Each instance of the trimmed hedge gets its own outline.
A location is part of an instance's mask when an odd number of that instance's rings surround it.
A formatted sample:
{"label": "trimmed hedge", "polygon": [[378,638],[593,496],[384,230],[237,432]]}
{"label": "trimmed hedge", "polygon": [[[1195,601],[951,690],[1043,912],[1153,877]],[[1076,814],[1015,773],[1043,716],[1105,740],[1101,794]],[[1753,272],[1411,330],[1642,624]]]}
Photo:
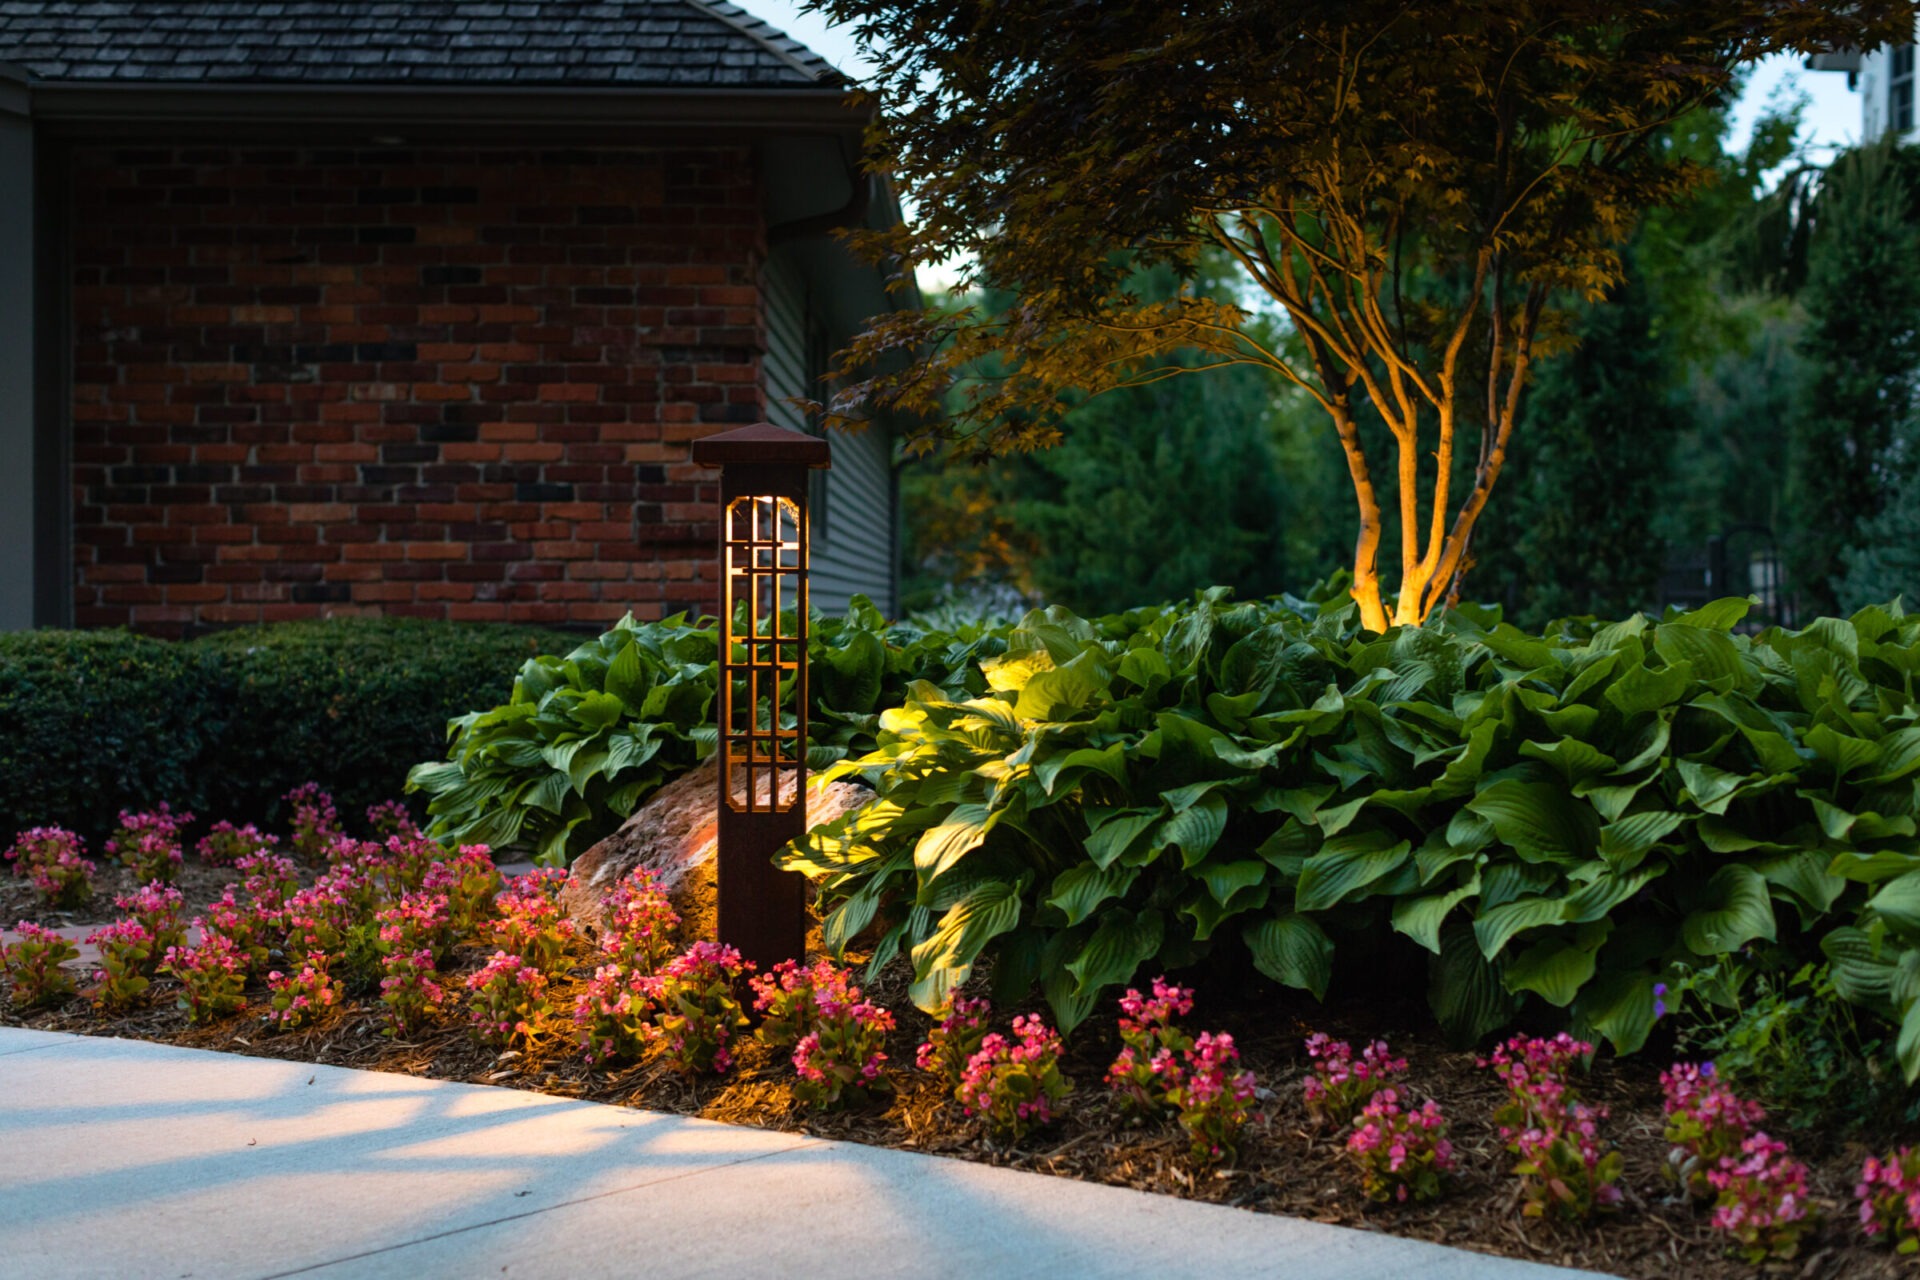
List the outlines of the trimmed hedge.
{"label": "trimmed hedge", "polygon": [[511,694],[514,671],[534,654],[574,646],[579,637],[543,629],[394,619],[340,619],[241,629],[179,644],[121,632],[38,631],[0,634],[0,715],[11,730],[0,743],[0,839],[31,825],[63,824],[96,841],[111,828],[119,808],[167,801],[212,818],[272,820],[280,794],[314,779],[333,792],[344,815],[401,794],[409,765],[444,750],[447,721],[475,706],[492,705]]}

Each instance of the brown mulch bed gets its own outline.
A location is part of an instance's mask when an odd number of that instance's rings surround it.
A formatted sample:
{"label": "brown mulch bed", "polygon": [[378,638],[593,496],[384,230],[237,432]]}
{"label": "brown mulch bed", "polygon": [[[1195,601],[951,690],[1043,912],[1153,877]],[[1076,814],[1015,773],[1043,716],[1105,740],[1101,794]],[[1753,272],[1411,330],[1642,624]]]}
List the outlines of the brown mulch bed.
{"label": "brown mulch bed", "polygon": [[[11,928],[16,921],[25,920],[52,927],[104,925],[125,915],[115,907],[115,896],[131,894],[144,885],[127,867],[104,859],[97,859],[98,868],[93,878],[93,893],[88,902],[73,908],[54,910],[45,906],[29,880],[0,871],[0,928]],[[204,912],[238,876],[231,868],[208,866],[190,855],[173,883],[183,894],[182,919],[189,919]],[[298,868],[302,883],[310,883],[317,873],[309,866]]]}
{"label": "brown mulch bed", "polygon": [[[1492,1117],[1502,1091],[1473,1055],[1448,1049],[1434,1031],[1412,982],[1406,996],[1383,996],[1362,1010],[1337,1015],[1286,989],[1228,981],[1205,987],[1190,1026],[1230,1030],[1264,1087],[1266,1120],[1246,1139],[1238,1167],[1222,1172],[1193,1173],[1177,1126],[1128,1128],[1106,1100],[1101,1076],[1119,1046],[1111,1017],[1096,1016],[1072,1038],[1064,1068],[1078,1087],[1062,1121],[1011,1150],[987,1144],[933,1080],[911,1068],[927,1020],[906,1001],[904,967],[896,963],[868,993],[896,1011],[901,1026],[887,1047],[900,1089],[884,1108],[814,1115],[794,1106],[788,1065],[751,1040],[742,1043],[729,1076],[688,1080],[655,1059],[617,1071],[587,1068],[564,1033],[549,1034],[526,1051],[502,1054],[477,1045],[456,1020],[402,1042],[383,1034],[377,998],[362,995],[308,1030],[276,1034],[245,1013],[207,1027],[190,1027],[157,981],[154,1003],[126,1016],[105,1019],[81,1000],[27,1015],[0,1003],[0,1023],[153,1040],[186,1046],[516,1088],[967,1159],[1412,1237],[1478,1251],[1653,1280],[1685,1274],[1692,1280],[1753,1276],[1757,1270],[1725,1255],[1703,1212],[1673,1200],[1662,1172],[1665,1157],[1655,1055],[1597,1062],[1584,1092],[1612,1110],[1605,1130],[1626,1158],[1625,1203],[1618,1215],[1589,1227],[1525,1220]],[[1339,1140],[1312,1126],[1300,1102],[1304,1036],[1316,1029],[1355,1040],[1383,1035],[1411,1061],[1410,1088],[1440,1101],[1450,1117],[1461,1170],[1449,1194],[1431,1205],[1378,1207],[1365,1202]],[[1789,1141],[1812,1170],[1812,1188],[1830,1220],[1795,1262],[1769,1268],[1766,1274],[1853,1280],[1912,1275],[1914,1264],[1866,1241],[1852,1223],[1851,1188],[1867,1147],[1796,1132]],[[687,938],[711,934],[714,899],[711,878],[696,876],[678,895]],[[567,1008],[592,967],[583,949],[572,972],[553,982],[554,1007]],[[461,968],[478,967],[482,956],[469,948],[455,958]],[[1920,1135],[1880,1133],[1874,1139],[1888,1144]]]}

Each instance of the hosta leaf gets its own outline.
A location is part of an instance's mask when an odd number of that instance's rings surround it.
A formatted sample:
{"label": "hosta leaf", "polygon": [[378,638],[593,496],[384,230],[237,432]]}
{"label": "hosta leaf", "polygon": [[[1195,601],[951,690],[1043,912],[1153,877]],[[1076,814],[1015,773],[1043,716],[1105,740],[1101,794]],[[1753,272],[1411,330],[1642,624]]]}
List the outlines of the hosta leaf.
{"label": "hosta leaf", "polygon": [[1228,812],[1225,800],[1217,794],[1208,794],[1188,808],[1169,817],[1162,826],[1158,838],[1162,843],[1181,846],[1184,866],[1191,867],[1200,862],[1213,847],[1225,830]]}
{"label": "hosta leaf", "polygon": [[1880,759],[1881,751],[1879,743],[1853,735],[1842,733],[1827,724],[1818,724],[1805,734],[1803,740],[1816,756],[1832,768],[1836,779],[1843,780],[1853,773],[1874,767]]}
{"label": "hosta leaf", "polygon": [[1506,1024],[1518,1003],[1505,988],[1500,965],[1487,960],[1475,945],[1473,932],[1457,919],[1444,928],[1440,953],[1429,960],[1429,1004],[1451,1043],[1460,1046],[1469,1045]]}
{"label": "hosta leaf", "polygon": [[1617,763],[1613,758],[1579,739],[1568,737],[1547,746],[1533,741],[1523,742],[1519,749],[1521,755],[1544,760],[1553,766],[1570,786],[1601,776],[1616,768]]}
{"label": "hosta leaf", "polygon": [[1920,767],[1920,726],[1910,726],[1896,731],[1880,741],[1879,774],[1868,781],[1874,784],[1883,784],[1901,779]]}
{"label": "hosta leaf", "polygon": [[1890,1003],[1895,969],[1893,957],[1883,954],[1866,932],[1852,926],[1840,926],[1830,931],[1821,941],[1821,948],[1828,960],[1836,992],[1849,1002],[1886,1011]]}
{"label": "hosta leaf", "polygon": [[1075,925],[1088,918],[1097,908],[1110,899],[1123,896],[1139,874],[1138,868],[1118,866],[1103,868],[1090,863],[1068,868],[1055,878],[1047,902],[1065,913],[1068,925]]}
{"label": "hosta leaf", "polygon": [[1912,1085],[1920,1075],[1920,1000],[1909,1005],[1902,1018],[1896,1045],[1896,1055],[1900,1064],[1907,1084]]}
{"label": "hosta leaf", "polygon": [[1605,1037],[1618,1054],[1631,1054],[1643,1046],[1656,1021],[1654,985],[1656,980],[1649,971],[1635,969],[1600,974],[1584,987],[1576,1001],[1575,1014],[1576,1026]]}
{"label": "hosta leaf", "polygon": [[1088,837],[1085,846],[1087,853],[1097,867],[1109,867],[1131,849],[1146,833],[1160,822],[1164,810],[1156,807],[1120,811],[1102,822]]}
{"label": "hosta leaf", "polygon": [[1694,683],[1694,674],[1691,667],[1683,663],[1656,669],[1636,665],[1607,687],[1605,696],[1622,714],[1630,716],[1657,710],[1679,701]]}
{"label": "hosta leaf", "polygon": [[1756,601],[1751,597],[1724,597],[1708,603],[1695,610],[1681,614],[1672,619],[1672,624],[1724,632],[1729,631],[1747,616]]}
{"label": "hosta leaf", "polygon": [[1331,979],[1333,944],[1318,924],[1308,917],[1295,912],[1288,912],[1252,923],[1243,931],[1242,936],[1259,971],[1282,984],[1307,991],[1317,999],[1323,999]]}
{"label": "hosta leaf", "polygon": [[1676,812],[1654,810],[1638,813],[1616,820],[1601,829],[1599,848],[1600,856],[1613,863],[1631,863],[1684,824],[1685,818]]}
{"label": "hosta leaf", "polygon": [[1910,872],[1884,884],[1869,900],[1867,905],[1897,928],[1911,934],[1920,933],[1920,872]]}
{"label": "hosta leaf", "polygon": [[1480,877],[1477,872],[1465,882],[1453,889],[1444,892],[1400,899],[1394,905],[1391,918],[1393,927],[1437,955],[1441,950],[1440,935],[1447,916],[1457,906],[1480,891]]}
{"label": "hosta leaf", "polygon": [[1531,897],[1519,899],[1480,911],[1474,920],[1473,931],[1483,956],[1491,959],[1498,955],[1509,939],[1522,930],[1539,926],[1558,923],[1565,919],[1564,901],[1557,897]]}
{"label": "hosta leaf", "polygon": [[1035,765],[1034,773],[1050,796],[1054,793],[1062,772],[1067,773],[1070,780],[1089,770],[1098,772],[1123,785],[1127,782],[1124,747],[1117,743],[1103,749],[1083,748],[1055,755]]}
{"label": "hosta leaf", "polygon": [[1001,810],[990,811],[983,804],[963,804],[954,806],[945,822],[924,832],[915,845],[914,863],[922,885],[930,883],[966,854],[980,845],[1005,812]]}
{"label": "hosta leaf", "polygon": [[997,881],[981,884],[944,913],[930,935],[911,950],[915,978],[908,992],[917,1007],[930,1014],[946,1006],[953,989],[964,983],[981,951],[996,936],[1014,928],[1020,920],[1025,881]]}
{"label": "hosta leaf", "polygon": [[1022,688],[1014,708],[1015,714],[1026,720],[1048,722],[1069,720],[1106,697],[1112,676],[1101,663],[1101,653],[1089,650],[1054,670],[1041,672],[1031,677]]}
{"label": "hosta leaf", "polygon": [[1572,798],[1563,787],[1548,783],[1531,783],[1508,778],[1489,783],[1468,804],[1468,808],[1491,822],[1499,838],[1526,859],[1572,859],[1592,853],[1599,825],[1590,807]]}
{"label": "hosta leaf", "polygon": [[1834,855],[1828,869],[1831,873],[1847,881],[1869,884],[1877,884],[1920,869],[1920,854],[1888,850],[1865,853],[1849,850]]}
{"label": "hosta leaf", "polygon": [[1242,889],[1263,881],[1269,873],[1269,864],[1259,859],[1242,859],[1226,862],[1207,861],[1193,870],[1203,880],[1214,900],[1224,906]]}
{"label": "hosta leaf", "polygon": [[568,772],[556,770],[549,773],[522,798],[522,803],[555,815],[560,813],[566,797],[573,787]]}
{"label": "hosta leaf", "polygon": [[1625,873],[1608,868],[1563,900],[1564,918],[1571,923],[1584,923],[1601,919],[1619,905],[1631,898],[1647,884],[1664,873],[1665,865],[1644,865]]}
{"label": "hosta leaf", "polygon": [[1065,965],[1076,981],[1076,992],[1090,993],[1131,980],[1139,966],[1154,956],[1160,948],[1164,930],[1162,914],[1156,910],[1146,910],[1135,913],[1124,908],[1110,907],[1103,912],[1098,926],[1078,955]]}
{"label": "hosta leaf", "polygon": [[1820,917],[1830,910],[1847,886],[1847,881],[1828,872],[1829,857],[1813,852],[1804,851],[1756,860],[1751,864],[1771,886],[1787,894],[1798,908],[1804,925],[1811,930]]}
{"label": "hosta leaf", "polygon": [[1746,669],[1735,642],[1726,632],[1687,625],[1664,624],[1656,628],[1654,649],[1673,667],[1690,667],[1695,678],[1701,681],[1732,680],[1735,686],[1745,682]]}
{"label": "hosta leaf", "polygon": [[1701,905],[1683,920],[1680,933],[1682,942],[1698,956],[1711,957],[1733,951],[1757,938],[1774,940],[1775,923],[1766,882],[1752,867],[1735,864],[1722,867],[1706,884]]}
{"label": "hosta leaf", "polygon": [[1305,860],[1296,890],[1295,908],[1302,912],[1324,910],[1396,869],[1409,858],[1411,843],[1405,840],[1390,843],[1389,833],[1376,831],[1357,837],[1337,837],[1326,842],[1319,851]]}
{"label": "hosta leaf", "polygon": [[1592,931],[1596,935],[1588,938],[1549,937],[1531,945],[1507,961],[1504,978],[1508,989],[1515,992],[1532,991],[1556,1007],[1568,1007],[1595,972],[1597,948],[1605,937],[1605,927]]}

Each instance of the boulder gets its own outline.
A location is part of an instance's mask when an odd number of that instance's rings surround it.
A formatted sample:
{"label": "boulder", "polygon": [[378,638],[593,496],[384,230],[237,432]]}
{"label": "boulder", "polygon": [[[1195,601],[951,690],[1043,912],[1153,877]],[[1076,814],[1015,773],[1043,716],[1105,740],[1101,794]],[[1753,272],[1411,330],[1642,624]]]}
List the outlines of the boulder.
{"label": "boulder", "polygon": [[[630,816],[620,829],[590,848],[574,861],[559,902],[577,922],[597,929],[605,895],[634,869],[651,870],[658,882],[671,894],[690,870],[712,860],[716,851],[718,765],[711,759],[664,786]],[[863,784],[840,779],[823,788],[808,787],[807,824],[810,829],[835,819],[872,801],[874,792]]]}

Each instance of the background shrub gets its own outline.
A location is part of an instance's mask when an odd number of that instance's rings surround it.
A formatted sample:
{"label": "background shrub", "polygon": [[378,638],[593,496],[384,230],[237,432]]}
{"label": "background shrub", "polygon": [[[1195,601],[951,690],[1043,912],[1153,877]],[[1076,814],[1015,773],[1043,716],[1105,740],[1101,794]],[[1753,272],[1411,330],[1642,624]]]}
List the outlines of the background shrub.
{"label": "background shrub", "polygon": [[235,821],[274,819],[279,796],[303,781],[319,780],[352,817],[369,804],[399,795],[411,763],[444,750],[447,721],[475,706],[489,705],[509,696],[515,670],[536,653],[572,647],[579,637],[533,628],[395,619],[338,619],[235,630],[180,644],[117,631],[40,631],[0,634],[0,715],[12,728],[0,745],[0,829],[61,824],[99,841],[122,807],[143,808],[161,801]]}

